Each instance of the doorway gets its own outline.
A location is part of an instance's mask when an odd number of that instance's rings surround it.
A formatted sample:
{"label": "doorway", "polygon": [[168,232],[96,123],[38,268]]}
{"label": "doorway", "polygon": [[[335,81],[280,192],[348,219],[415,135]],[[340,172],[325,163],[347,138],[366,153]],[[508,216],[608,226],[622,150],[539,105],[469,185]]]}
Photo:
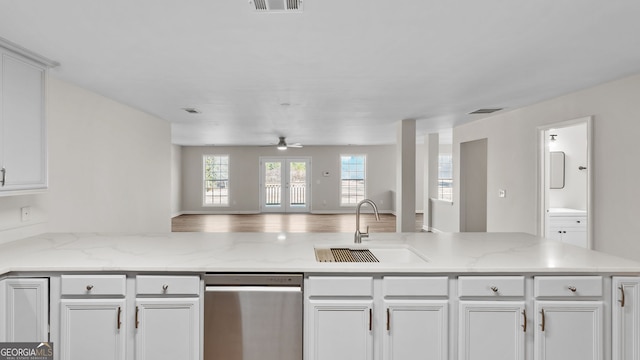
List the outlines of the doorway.
{"label": "doorway", "polygon": [[294,158],[280,157],[260,157],[261,176],[260,193],[260,202],[262,212],[278,212],[282,213],[297,212],[310,212],[311,164],[311,159],[308,157],[298,157]]}
{"label": "doorway", "polygon": [[488,141],[486,138],[478,140],[466,142],[460,144],[460,232],[487,232],[487,147]]}
{"label": "doorway", "polygon": [[539,228],[540,236],[570,244],[592,249],[593,245],[592,234],[592,171],[592,116],[573,120],[551,124],[539,128],[539,181],[540,187],[539,194]]}

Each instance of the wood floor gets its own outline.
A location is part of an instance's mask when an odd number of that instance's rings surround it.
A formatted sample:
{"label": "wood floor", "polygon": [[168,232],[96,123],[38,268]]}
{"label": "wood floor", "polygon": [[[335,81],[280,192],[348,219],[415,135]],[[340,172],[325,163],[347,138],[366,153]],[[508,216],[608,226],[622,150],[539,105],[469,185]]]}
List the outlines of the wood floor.
{"label": "wood floor", "polygon": [[[172,219],[172,232],[178,232],[342,232],[349,233],[355,231],[355,214],[336,214],[326,215],[306,214],[266,214],[244,215],[181,215]],[[369,213],[363,213],[360,220],[361,231],[365,231],[368,224],[371,232],[396,232],[396,216],[389,214],[380,214],[380,221],[376,221],[375,216]],[[416,214],[416,231],[422,231],[423,214]]]}

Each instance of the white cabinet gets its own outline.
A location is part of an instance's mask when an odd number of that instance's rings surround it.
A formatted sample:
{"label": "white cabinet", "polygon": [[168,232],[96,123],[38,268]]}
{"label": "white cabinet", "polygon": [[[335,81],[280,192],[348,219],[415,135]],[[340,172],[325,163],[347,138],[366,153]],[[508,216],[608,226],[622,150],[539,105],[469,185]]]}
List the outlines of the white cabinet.
{"label": "white cabinet", "polygon": [[136,304],[136,324],[135,347],[137,360],[173,360],[177,359],[188,360],[199,360],[199,298],[167,298],[165,299],[137,299]]}
{"label": "white cabinet", "polygon": [[306,360],[370,360],[374,359],[395,360],[448,360],[448,277],[388,276],[383,277],[353,276],[338,277],[312,276],[305,281],[306,311],[306,325],[305,338]]}
{"label": "white cabinet", "polygon": [[600,360],[604,358],[604,302],[600,299],[603,295],[603,279],[599,276],[540,276],[534,278],[535,308],[535,360]]}
{"label": "white cabinet", "polygon": [[554,240],[573,245],[588,248],[587,229],[587,215],[585,211],[566,209],[549,209],[547,216],[547,232],[546,237],[549,239]]}
{"label": "white cabinet", "polygon": [[39,342],[48,341],[49,334],[48,331],[48,311],[49,307],[48,296],[48,279],[44,278],[10,278],[0,281],[0,298],[5,299],[5,307],[0,312],[0,328],[0,341],[15,342]]}
{"label": "white cabinet", "polygon": [[448,360],[448,302],[444,300],[435,301],[423,300],[384,300],[386,312],[386,323],[383,344],[383,360],[408,360],[415,359],[418,353],[421,360]]}
{"label": "white cabinet", "polygon": [[526,313],[524,301],[517,302],[505,301],[461,301],[459,315],[459,353],[460,359],[469,360],[524,360],[525,356]]}
{"label": "white cabinet", "polygon": [[311,300],[307,302],[308,325],[306,334],[308,341],[307,360],[373,360],[373,300],[360,300],[338,299],[336,300]]}
{"label": "white cabinet", "polygon": [[536,320],[535,348],[536,360],[598,360],[603,359],[603,301],[537,301],[535,306]]}
{"label": "white cabinet", "polygon": [[46,70],[43,65],[7,50],[0,46],[0,145],[0,195],[5,194],[12,190],[23,190],[42,189],[47,187],[46,158],[45,105],[45,84]]}
{"label": "white cabinet", "polygon": [[137,296],[135,314],[135,360],[198,360],[200,356],[200,280],[198,276],[137,276],[136,281]]}
{"label": "white cabinet", "polygon": [[614,277],[612,285],[612,335],[612,360],[640,360],[640,277]]}
{"label": "white cabinet", "polygon": [[448,287],[449,281],[448,277],[398,276],[384,276],[382,279],[383,313],[378,312],[379,318],[386,320],[378,322],[383,333],[382,346],[382,360],[412,360],[417,358],[421,360],[448,360],[448,335],[449,331],[448,320]]}
{"label": "white cabinet", "polygon": [[527,329],[527,318],[524,298],[525,294],[525,282],[522,276],[483,277],[460,276],[458,280],[458,293],[461,300],[459,304],[458,345],[459,360],[524,360],[526,355],[525,346],[525,337]]}
{"label": "white cabinet", "polygon": [[62,275],[60,281],[61,294],[60,307],[60,341],[59,350],[61,360],[83,360],[89,358],[99,360],[126,360],[125,351],[126,323],[125,275]]}
{"label": "white cabinet", "polygon": [[61,299],[60,356],[61,360],[83,360],[87,359],[98,360],[125,360],[125,338],[124,321],[126,317],[126,305],[124,299],[87,298],[85,299]]}
{"label": "white cabinet", "polygon": [[373,360],[373,278],[365,276],[361,277],[349,277],[314,276],[306,279],[305,284],[305,323],[306,360]]}

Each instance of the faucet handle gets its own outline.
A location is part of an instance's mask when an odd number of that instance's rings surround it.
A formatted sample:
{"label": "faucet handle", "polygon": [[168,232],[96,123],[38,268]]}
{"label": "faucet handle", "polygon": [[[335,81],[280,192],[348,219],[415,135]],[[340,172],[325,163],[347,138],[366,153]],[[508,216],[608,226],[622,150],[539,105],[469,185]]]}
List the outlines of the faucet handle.
{"label": "faucet handle", "polygon": [[369,226],[366,227],[366,232],[360,234],[360,237],[363,238],[368,238],[369,236]]}

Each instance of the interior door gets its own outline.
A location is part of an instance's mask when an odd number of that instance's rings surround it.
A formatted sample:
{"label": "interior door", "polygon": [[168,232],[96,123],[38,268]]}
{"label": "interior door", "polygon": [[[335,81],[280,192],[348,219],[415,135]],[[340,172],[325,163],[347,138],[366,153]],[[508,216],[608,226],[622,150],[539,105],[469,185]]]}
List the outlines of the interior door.
{"label": "interior door", "polygon": [[460,232],[487,232],[487,151],[488,139],[483,139],[466,142],[460,144]]}
{"label": "interior door", "polygon": [[276,158],[261,158],[260,164],[261,168],[261,207],[263,212],[308,212],[310,209],[310,182],[311,160],[308,158],[289,158],[280,157]]}

